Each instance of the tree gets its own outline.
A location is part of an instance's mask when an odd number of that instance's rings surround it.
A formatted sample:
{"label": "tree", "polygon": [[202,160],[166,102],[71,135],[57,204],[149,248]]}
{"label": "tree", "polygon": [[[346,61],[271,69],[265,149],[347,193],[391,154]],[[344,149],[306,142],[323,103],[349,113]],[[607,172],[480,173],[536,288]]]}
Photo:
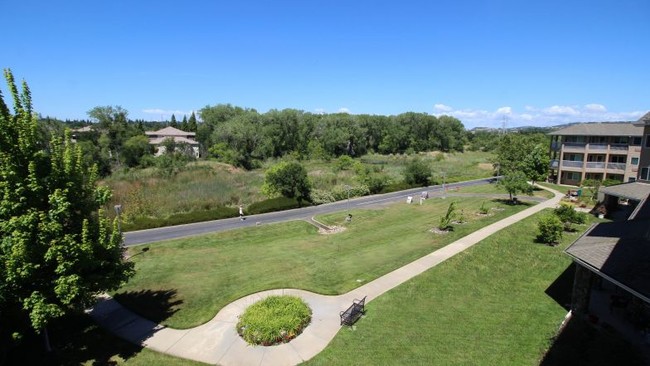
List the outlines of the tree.
{"label": "tree", "polygon": [[509,193],[510,197],[510,201],[513,201],[513,196],[520,192],[528,194],[532,194],[533,188],[527,181],[524,173],[520,171],[516,171],[506,175],[498,181],[498,185],[505,189]]}
{"label": "tree", "polygon": [[129,138],[124,144],[122,158],[125,164],[130,167],[135,167],[139,165],[141,160],[143,156],[153,153],[153,145],[150,144],[147,136],[143,135],[139,135]]}
{"label": "tree", "polygon": [[522,163],[522,169],[526,176],[533,184],[538,181],[541,181],[547,178],[549,172],[550,162],[550,157],[547,148],[541,144],[536,144],[533,148],[525,157]]}
{"label": "tree", "polygon": [[288,198],[296,198],[300,204],[304,200],[309,200],[311,185],[307,175],[307,170],[299,163],[295,161],[288,162],[284,161],[273,166],[266,171],[264,182],[262,189],[264,193],[270,196],[279,194]]}
{"label": "tree", "polygon": [[405,182],[410,185],[416,185],[425,186],[429,185],[432,173],[432,170],[429,164],[425,161],[416,158],[409,162],[404,169],[403,173]]}
{"label": "tree", "polygon": [[445,231],[453,229],[452,222],[456,216],[456,202],[451,202],[448,207],[448,209],[445,215],[440,218],[439,222],[438,229],[441,230]]}
{"label": "tree", "polygon": [[120,156],[123,144],[129,136],[128,115],[128,111],[119,106],[104,106],[102,107],[96,107],[87,112],[89,117],[98,124],[97,128],[101,134],[100,138],[105,137],[105,144],[101,147],[105,150],[105,154],[115,166],[120,164]]}
{"label": "tree", "polygon": [[183,117],[182,123],[181,121],[180,129],[184,131],[188,131],[189,126],[188,123],[187,117],[185,114]]}
{"label": "tree", "polygon": [[188,131],[191,132],[196,132],[197,130],[197,122],[196,117],[194,112],[192,112],[188,121]]}
{"label": "tree", "polygon": [[0,93],[0,211],[0,320],[3,325],[2,331],[24,331],[22,319],[27,319],[36,332],[45,332],[46,346],[49,350],[46,327],[54,319],[71,311],[84,309],[93,303],[97,294],[116,289],[133,274],[133,263],[123,261],[122,237],[116,228],[117,222],[111,227],[101,208],[108,202],[111,193],[107,188],[96,185],[98,177],[96,166],[84,166],[81,147],[71,142],[69,131],[64,136],[54,135],[49,143],[39,140],[37,132],[37,121],[32,109],[31,95],[26,82],[22,83],[22,93],[19,93],[10,70],[5,70],[5,76],[14,102],[13,113],[9,111]]}
{"label": "tree", "polygon": [[174,128],[178,128],[178,124],[176,118],[174,114],[172,114],[170,123],[169,125]]}

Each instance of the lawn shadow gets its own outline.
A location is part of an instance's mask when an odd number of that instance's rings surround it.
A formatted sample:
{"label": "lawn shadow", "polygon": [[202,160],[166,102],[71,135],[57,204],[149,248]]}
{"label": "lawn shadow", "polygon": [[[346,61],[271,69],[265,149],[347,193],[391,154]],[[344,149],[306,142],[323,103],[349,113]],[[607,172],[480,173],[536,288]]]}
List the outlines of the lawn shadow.
{"label": "lawn shadow", "polygon": [[571,262],[567,267],[553,282],[544,292],[566,310],[570,310],[572,291],[575,273],[575,263]]}
{"label": "lawn shadow", "polygon": [[508,198],[493,198],[490,202],[512,206],[518,205],[528,207],[533,206],[533,203],[525,201],[522,201],[518,199],[511,200]]}
{"label": "lawn shadow", "polygon": [[5,359],[0,361],[0,365],[111,365],[118,364],[118,359],[126,360],[135,356],[141,351],[142,347],[132,344],[109,333],[94,322],[86,313],[72,313],[54,321],[48,328],[52,349],[49,353],[45,351],[43,337],[31,331],[26,331],[20,343],[9,351]]}
{"label": "lawn shadow", "polygon": [[167,290],[148,290],[122,292],[114,295],[114,299],[127,308],[137,314],[155,323],[160,323],[167,319],[180,309],[179,308],[183,301],[177,298],[177,292],[175,289]]}
{"label": "lawn shadow", "polygon": [[571,365],[587,365],[591,366],[620,365],[647,365],[643,354],[632,344],[627,341],[618,333],[595,327],[582,317],[574,316],[569,320],[558,334],[550,339],[551,346],[540,362],[540,366]]}

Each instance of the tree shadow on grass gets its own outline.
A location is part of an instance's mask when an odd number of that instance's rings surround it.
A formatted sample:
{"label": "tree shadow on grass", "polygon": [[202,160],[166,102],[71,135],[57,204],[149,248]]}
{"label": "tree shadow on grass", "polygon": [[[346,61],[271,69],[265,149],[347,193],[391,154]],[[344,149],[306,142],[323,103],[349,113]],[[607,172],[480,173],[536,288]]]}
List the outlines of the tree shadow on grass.
{"label": "tree shadow on grass", "polygon": [[512,206],[518,205],[516,206],[530,207],[534,205],[533,203],[526,201],[522,201],[518,199],[516,200],[511,200],[508,198],[495,198],[491,200],[491,202]]}
{"label": "tree shadow on grass", "polygon": [[99,326],[87,315],[83,313],[71,313],[53,322],[48,328],[51,344],[53,351],[48,353],[44,348],[43,337],[31,331],[26,331],[23,338],[16,347],[11,349],[4,360],[0,360],[0,365],[79,365],[83,364],[94,365],[117,365],[119,361],[129,359],[141,351],[142,347],[132,344],[113,335]]}
{"label": "tree shadow on grass", "polygon": [[179,308],[183,301],[177,298],[177,291],[173,289],[171,290],[152,290],[130,291],[119,293],[114,295],[114,299],[130,310],[143,317],[156,323],[160,323],[167,319],[180,309]]}

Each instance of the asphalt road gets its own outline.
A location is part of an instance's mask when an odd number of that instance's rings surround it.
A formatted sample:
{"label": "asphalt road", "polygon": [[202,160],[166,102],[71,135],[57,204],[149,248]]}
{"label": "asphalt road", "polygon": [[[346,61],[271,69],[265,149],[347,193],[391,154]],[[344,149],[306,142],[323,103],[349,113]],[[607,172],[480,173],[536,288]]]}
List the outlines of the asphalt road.
{"label": "asphalt road", "polygon": [[[443,194],[441,185],[416,188],[402,191],[356,198],[322,205],[256,215],[247,216],[243,221],[238,218],[234,218],[210,221],[151,229],[123,233],[125,246],[132,246],[209,233],[265,224],[296,220],[308,220],[314,216],[334,212],[367,207],[374,207],[400,201],[406,201],[407,196],[413,196],[416,204],[422,191],[427,191],[432,196],[439,196]],[[482,179],[446,184],[447,190],[454,188],[488,184],[493,178]]]}

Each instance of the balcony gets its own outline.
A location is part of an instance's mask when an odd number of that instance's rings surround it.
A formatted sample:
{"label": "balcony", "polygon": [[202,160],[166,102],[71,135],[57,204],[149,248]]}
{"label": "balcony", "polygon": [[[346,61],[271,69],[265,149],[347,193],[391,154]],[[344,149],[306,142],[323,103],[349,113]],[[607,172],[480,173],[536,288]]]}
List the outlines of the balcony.
{"label": "balcony", "polygon": [[589,169],[604,170],[606,167],[606,163],[604,162],[587,162],[585,166],[587,168],[585,169]]}
{"label": "balcony", "polygon": [[582,169],[583,165],[583,161],[576,161],[566,160],[562,160],[562,168],[575,168]]}
{"label": "balcony", "polygon": [[622,144],[611,144],[610,147],[610,151],[614,151],[627,152],[629,147],[628,145]]}
{"label": "balcony", "polygon": [[586,143],[570,142],[566,142],[562,144],[562,150],[565,152],[584,152],[586,147]]}
{"label": "balcony", "polygon": [[609,162],[608,164],[607,162],[607,167],[608,171],[620,171],[624,172],[626,168],[626,164],[624,163],[615,163]]}
{"label": "balcony", "polygon": [[608,144],[606,143],[591,143],[587,145],[587,148],[588,150],[605,151],[608,149]]}
{"label": "balcony", "polygon": [[559,165],[559,160],[555,159],[553,160],[551,160],[550,164],[550,168],[553,169],[558,169]]}

